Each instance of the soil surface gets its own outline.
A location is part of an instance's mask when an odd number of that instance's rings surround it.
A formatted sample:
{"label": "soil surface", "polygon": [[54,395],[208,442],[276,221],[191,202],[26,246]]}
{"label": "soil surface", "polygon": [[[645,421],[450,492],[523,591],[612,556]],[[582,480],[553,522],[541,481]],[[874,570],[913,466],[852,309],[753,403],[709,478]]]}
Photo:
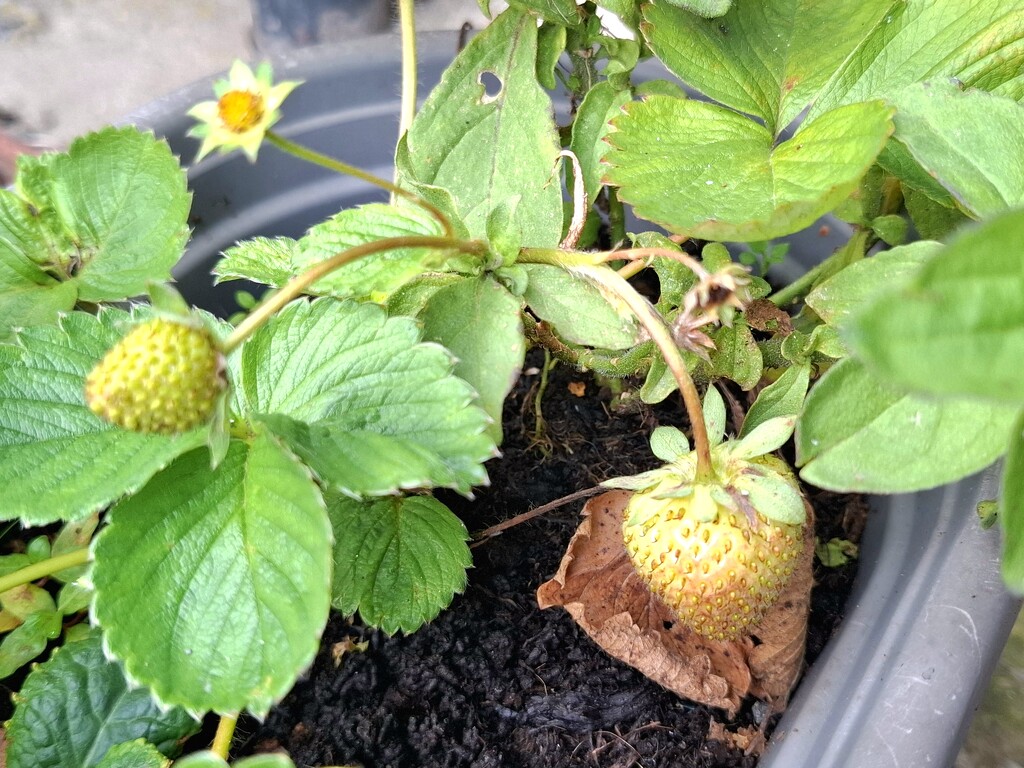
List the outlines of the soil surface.
{"label": "soil surface", "polygon": [[[524,768],[671,766],[676,768],[754,766],[756,758],[722,742],[706,739],[710,724],[723,712],[683,701],[601,651],[560,608],[540,612],[534,598],[536,588],[553,574],[579,521],[580,501],[477,545],[467,591],[435,620],[412,635],[390,637],[336,615],[329,621],[315,666],[262,725],[251,720],[238,724],[244,753],[285,749],[299,766],[364,766],[368,768]],[[479,491],[474,502],[452,495],[442,496],[473,532],[613,476],[630,474],[657,466],[646,442],[653,427],[663,424],[683,425],[682,407],[676,398],[658,406],[613,407],[613,394],[591,377],[561,365],[553,369],[541,403],[546,424],[543,436],[536,436],[534,407],[540,378],[533,355],[519,386],[506,403],[504,457],[489,464],[491,487]],[[817,566],[807,658],[812,663],[836,627],[856,566],[828,569]],[[859,537],[864,515],[863,503],[818,493],[814,497],[820,539]],[[758,725],[764,708],[752,703],[725,727],[729,730]],[[336,664],[337,651],[365,641],[369,647],[344,653]]]}

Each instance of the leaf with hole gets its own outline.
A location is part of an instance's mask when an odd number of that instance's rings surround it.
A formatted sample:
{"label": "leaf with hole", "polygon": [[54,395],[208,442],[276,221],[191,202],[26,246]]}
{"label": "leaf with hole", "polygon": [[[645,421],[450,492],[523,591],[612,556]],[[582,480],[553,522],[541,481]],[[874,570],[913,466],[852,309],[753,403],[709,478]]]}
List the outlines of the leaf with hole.
{"label": "leaf with hole", "polygon": [[538,25],[535,16],[512,7],[495,19],[485,30],[471,40],[447,70],[418,113],[407,135],[407,150],[398,154],[400,178],[448,189],[472,237],[485,237],[489,212],[516,195],[521,196],[515,215],[525,246],[554,247],[560,242],[562,230],[562,196],[556,170],[559,147],[550,99],[535,80]]}

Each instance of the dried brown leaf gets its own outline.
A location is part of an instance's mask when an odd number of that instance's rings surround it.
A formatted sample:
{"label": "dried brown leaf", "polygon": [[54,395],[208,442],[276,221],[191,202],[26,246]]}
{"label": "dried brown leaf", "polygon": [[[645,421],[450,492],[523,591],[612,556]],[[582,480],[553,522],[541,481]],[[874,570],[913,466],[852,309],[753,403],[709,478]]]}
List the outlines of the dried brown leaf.
{"label": "dried brown leaf", "polygon": [[787,336],[793,332],[792,320],[789,314],[779,308],[768,299],[758,299],[746,306],[745,314],[748,325],[755,330]]}
{"label": "dried brown leaf", "polygon": [[[539,587],[536,597],[541,608],[563,606],[577,622],[605,651],[682,697],[724,709],[734,715],[747,693],[783,702],[801,670],[810,588],[810,557],[805,557],[779,602],[758,629],[759,646],[750,637],[734,642],[709,641],[678,623],[670,609],[652,593],[634,569],[623,544],[621,525],[630,492],[614,491],[592,498],[584,507],[583,518],[554,577]],[[813,542],[804,549],[813,553]]]}

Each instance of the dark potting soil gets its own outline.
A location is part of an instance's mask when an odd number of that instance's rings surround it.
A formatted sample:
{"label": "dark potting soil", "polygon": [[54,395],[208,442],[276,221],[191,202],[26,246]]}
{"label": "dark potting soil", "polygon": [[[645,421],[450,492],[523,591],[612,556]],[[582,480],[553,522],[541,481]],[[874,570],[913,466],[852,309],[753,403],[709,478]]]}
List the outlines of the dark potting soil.
{"label": "dark potting soil", "polygon": [[[537,586],[552,576],[579,521],[582,501],[513,528],[475,548],[468,588],[439,617],[412,635],[390,637],[335,615],[329,622],[315,666],[263,723],[242,721],[238,736],[248,736],[239,752],[285,749],[299,766],[361,765],[370,768],[558,768],[573,766],[750,767],[757,758],[706,736],[712,718],[723,719],[723,712],[682,700],[600,650],[562,609],[538,610],[534,596]],[[471,502],[447,493],[443,499],[461,516],[471,533],[608,478],[656,467],[647,443],[651,430],[661,424],[683,425],[682,405],[674,398],[658,406],[612,407],[612,395],[591,377],[557,365],[541,401],[546,429],[536,435],[534,407],[540,375],[528,371],[505,406],[503,457],[488,466],[492,483]],[[812,662],[836,627],[856,566],[827,569],[817,566],[807,658]],[[820,539],[858,537],[865,507],[829,494],[815,495]],[[757,726],[758,706],[748,706],[726,727]],[[365,641],[368,648],[346,652],[336,664],[337,650]]]}

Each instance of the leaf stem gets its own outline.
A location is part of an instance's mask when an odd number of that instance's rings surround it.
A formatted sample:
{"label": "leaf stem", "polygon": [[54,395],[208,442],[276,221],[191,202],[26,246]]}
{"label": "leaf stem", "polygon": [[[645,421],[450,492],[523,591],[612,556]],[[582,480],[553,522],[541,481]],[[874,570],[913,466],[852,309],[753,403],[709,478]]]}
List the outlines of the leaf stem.
{"label": "leaf stem", "polygon": [[446,237],[453,237],[454,233],[451,223],[445,214],[432,204],[418,195],[376,175],[344,162],[318,152],[288,139],[273,131],[266,131],[266,139],[277,148],[295,157],[338,173],[356,178],[414,202],[426,211],[441,224]]}
{"label": "leaf stem", "polygon": [[32,564],[0,578],[0,593],[67,569],[85,564],[89,559],[89,549],[85,547]]}
{"label": "leaf stem", "polygon": [[655,308],[615,271],[605,266],[580,265],[569,271],[608,289],[622,299],[645,328],[661,353],[676,382],[684,403],[691,426],[697,458],[696,477],[698,481],[713,478],[714,472],[711,457],[711,447],[706,428],[700,396],[670,330]]}
{"label": "leaf stem", "polygon": [[477,241],[464,241],[448,237],[415,235],[386,238],[352,247],[320,262],[305,272],[295,277],[260,303],[231,333],[223,343],[223,354],[229,354],[287,304],[304,293],[306,289],[318,280],[342,266],[365,256],[401,248],[420,247],[429,247],[458,250],[464,253],[479,254],[486,250],[486,245]]}
{"label": "leaf stem", "polygon": [[779,307],[784,307],[801,299],[819,283],[835,274],[848,265],[864,257],[871,232],[865,228],[857,231],[845,245],[830,256],[806,272],[794,281],[768,297],[771,302]]}
{"label": "leaf stem", "polygon": [[415,23],[414,0],[398,0],[399,20],[400,24],[402,59],[402,68],[401,103],[399,129],[399,139],[407,132],[412,123],[416,110],[417,88],[417,52]]}
{"label": "leaf stem", "polygon": [[218,725],[211,747],[211,751],[227,762],[231,745],[238,719],[238,713],[221,715]]}

